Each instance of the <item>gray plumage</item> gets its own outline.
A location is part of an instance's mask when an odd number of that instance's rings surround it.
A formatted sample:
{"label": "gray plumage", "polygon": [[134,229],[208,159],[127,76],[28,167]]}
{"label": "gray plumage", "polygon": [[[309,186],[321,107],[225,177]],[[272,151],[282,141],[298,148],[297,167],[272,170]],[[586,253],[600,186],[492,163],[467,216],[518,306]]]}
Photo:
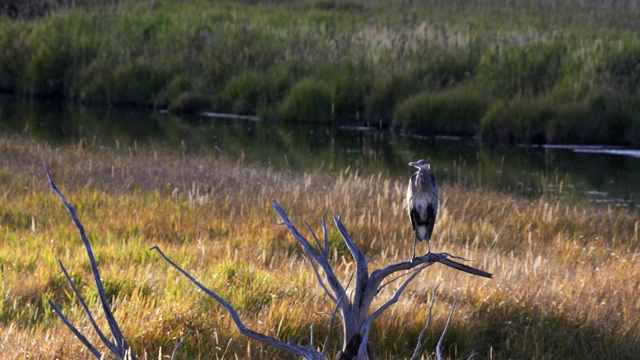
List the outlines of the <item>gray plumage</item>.
{"label": "gray plumage", "polygon": [[427,241],[429,251],[430,251],[429,242],[431,238],[436,219],[438,208],[439,195],[435,177],[430,171],[430,166],[426,160],[421,160],[409,163],[409,165],[418,168],[417,172],[413,174],[409,182],[406,197],[406,206],[415,235],[413,258],[415,258],[415,250],[417,241]]}

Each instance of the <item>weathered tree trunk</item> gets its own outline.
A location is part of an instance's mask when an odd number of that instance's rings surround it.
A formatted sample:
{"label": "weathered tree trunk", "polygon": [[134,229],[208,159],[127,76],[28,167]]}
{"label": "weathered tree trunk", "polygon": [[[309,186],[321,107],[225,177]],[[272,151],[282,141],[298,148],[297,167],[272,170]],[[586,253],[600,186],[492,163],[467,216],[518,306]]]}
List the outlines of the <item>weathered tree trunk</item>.
{"label": "weathered tree trunk", "polygon": [[[329,260],[329,242],[326,222],[322,219],[322,226],[324,234],[322,243],[307,222],[304,223],[314,240],[315,247],[294,227],[277,201],[273,200],[272,205],[287,228],[302,247],[303,252],[310,262],[318,282],[341,315],[343,331],[343,343],[342,350],[336,357],[341,360],[362,360],[373,357],[369,344],[369,334],[373,321],[398,300],[411,281],[425,268],[437,262],[474,275],[491,278],[492,274],[451,260],[451,258],[460,258],[444,253],[430,253],[410,261],[396,263],[369,273],[367,258],[355,244],[338,216],[333,218],[337,228],[356,263],[355,278],[355,288],[351,299],[347,294],[346,289],[336,276]],[[246,329],[234,308],[217,294],[195,280],[184,270],[170,260],[158,247],[154,247],[163,257],[167,261],[203,290],[223,305],[230,313],[240,332],[250,337],[299,355],[307,359],[321,359],[327,357],[326,348],[321,352],[313,348],[284,342]],[[392,297],[375,310],[371,308],[374,299],[381,289],[399,278],[383,284],[384,279],[400,271],[407,271],[409,275],[400,285]]]}

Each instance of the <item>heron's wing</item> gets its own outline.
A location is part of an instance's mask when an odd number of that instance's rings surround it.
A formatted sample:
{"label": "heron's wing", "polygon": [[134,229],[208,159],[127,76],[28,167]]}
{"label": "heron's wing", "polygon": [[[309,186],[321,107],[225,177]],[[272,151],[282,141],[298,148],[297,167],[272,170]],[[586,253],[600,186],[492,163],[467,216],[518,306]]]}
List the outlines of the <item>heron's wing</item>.
{"label": "heron's wing", "polygon": [[426,238],[427,242],[431,238],[435,223],[437,211],[437,203],[433,204],[429,204],[427,207],[427,215],[426,220],[424,224],[427,228],[426,235],[427,233]]}
{"label": "heron's wing", "polygon": [[409,213],[411,220],[412,227],[414,231],[416,230],[417,220],[415,219],[419,218],[419,215],[412,205],[411,206]]}
{"label": "heron's wing", "polygon": [[434,191],[435,196],[434,213],[434,223],[436,215],[437,217],[439,198],[439,193],[435,177],[433,174],[430,174],[430,179],[431,177],[432,184]]}

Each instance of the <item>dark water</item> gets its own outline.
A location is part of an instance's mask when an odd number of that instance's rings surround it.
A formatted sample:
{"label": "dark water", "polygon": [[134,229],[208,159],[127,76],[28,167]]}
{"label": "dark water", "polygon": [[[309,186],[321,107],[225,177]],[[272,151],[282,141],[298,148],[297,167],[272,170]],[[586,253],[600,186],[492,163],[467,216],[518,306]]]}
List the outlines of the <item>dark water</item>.
{"label": "dark water", "polygon": [[213,152],[264,164],[278,169],[342,171],[348,168],[366,175],[381,172],[397,178],[407,179],[413,170],[405,164],[409,161],[424,158],[429,160],[439,181],[474,187],[488,188],[534,198],[540,196],[569,201],[586,201],[640,209],[640,150],[603,147],[577,147],[567,146],[539,147],[525,146],[493,147],[479,144],[476,140],[438,137],[425,137],[391,133],[361,124],[346,127],[290,125],[240,119],[228,119],[197,116],[185,118],[139,109],[97,109],[13,100],[0,97],[0,134],[7,136],[18,134],[53,144],[75,143],[80,139],[100,146],[124,149],[135,146],[148,146],[200,153]]}

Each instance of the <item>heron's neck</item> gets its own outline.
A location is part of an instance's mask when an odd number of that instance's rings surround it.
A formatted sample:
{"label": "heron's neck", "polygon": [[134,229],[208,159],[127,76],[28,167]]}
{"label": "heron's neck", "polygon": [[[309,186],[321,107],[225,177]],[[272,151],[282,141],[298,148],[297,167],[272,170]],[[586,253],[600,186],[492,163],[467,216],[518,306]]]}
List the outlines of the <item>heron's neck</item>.
{"label": "heron's neck", "polygon": [[419,181],[417,182],[417,186],[424,190],[428,190],[432,188],[432,185],[429,171],[424,169],[419,169],[418,173],[418,177]]}

